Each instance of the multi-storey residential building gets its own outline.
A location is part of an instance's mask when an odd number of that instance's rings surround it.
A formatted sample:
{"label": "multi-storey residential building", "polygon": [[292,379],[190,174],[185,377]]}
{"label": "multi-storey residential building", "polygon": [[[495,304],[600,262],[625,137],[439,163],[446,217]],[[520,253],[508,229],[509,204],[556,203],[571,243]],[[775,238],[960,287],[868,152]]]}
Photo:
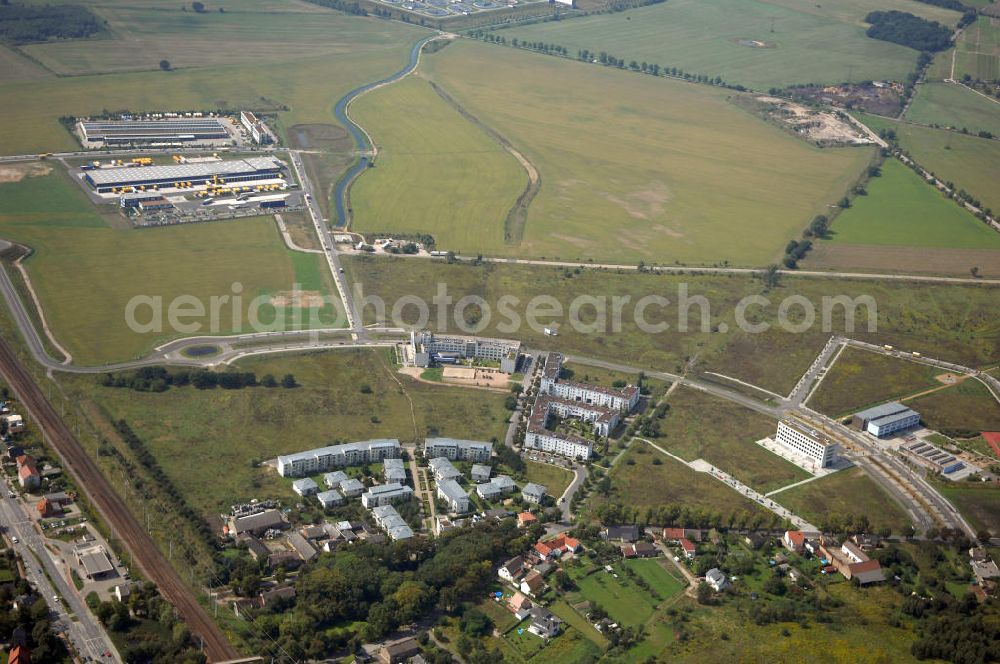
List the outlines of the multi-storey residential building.
{"label": "multi-storey residential building", "polygon": [[461,472],[457,470],[447,457],[436,457],[429,460],[428,464],[434,477],[436,482],[440,482],[444,480],[455,479],[461,476]]}
{"label": "multi-storey residential building", "polygon": [[413,491],[411,487],[397,483],[389,483],[370,487],[361,497],[363,506],[368,509],[391,504],[408,500],[413,496]]}
{"label": "multi-storey residential building", "polygon": [[452,363],[461,359],[470,359],[483,360],[500,363],[500,371],[508,374],[516,372],[521,355],[521,345],[519,341],[457,336],[438,336],[428,330],[421,332],[411,332],[411,346],[415,365],[425,367],[437,363]]}
{"label": "multi-storey residential building", "polygon": [[448,503],[450,511],[456,513],[464,513],[469,511],[469,497],[463,488],[453,479],[447,479],[437,482],[437,496]]}
{"label": "multi-storey residential building", "polygon": [[492,443],[486,442],[445,438],[429,438],[425,440],[424,453],[426,458],[445,457],[452,461],[459,460],[478,462],[488,462],[492,455]]}
{"label": "multi-storey residential building", "polygon": [[320,473],[334,468],[359,465],[383,461],[388,458],[400,458],[401,449],[398,439],[377,439],[372,440],[334,445],[309,450],[289,455],[284,455],[277,458],[277,470],[282,477],[295,477]]}

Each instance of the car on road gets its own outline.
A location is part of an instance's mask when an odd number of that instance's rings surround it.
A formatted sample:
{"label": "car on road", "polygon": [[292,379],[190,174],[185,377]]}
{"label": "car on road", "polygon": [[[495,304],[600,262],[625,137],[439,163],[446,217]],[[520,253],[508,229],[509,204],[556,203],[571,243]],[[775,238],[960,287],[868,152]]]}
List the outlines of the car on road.
{"label": "car on road", "polygon": [[19,541],[18,537],[15,536],[11,538],[13,543],[15,544],[19,543]]}

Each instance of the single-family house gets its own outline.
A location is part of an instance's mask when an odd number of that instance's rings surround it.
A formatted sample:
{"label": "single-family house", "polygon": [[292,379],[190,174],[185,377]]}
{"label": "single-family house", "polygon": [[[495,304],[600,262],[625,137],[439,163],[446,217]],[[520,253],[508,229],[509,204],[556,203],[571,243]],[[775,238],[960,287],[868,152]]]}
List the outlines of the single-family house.
{"label": "single-family house", "polygon": [[518,591],[512,596],[508,602],[508,606],[518,620],[522,620],[530,614],[530,610],[533,605],[530,599],[524,594]]}
{"label": "single-family house", "polygon": [[498,571],[498,577],[503,580],[509,583],[514,583],[524,573],[525,567],[525,561],[523,556],[516,556],[503,564]]}
{"label": "single-family house", "polygon": [[406,638],[390,643],[386,643],[379,649],[378,654],[379,661],[385,664],[402,664],[409,661],[414,657],[420,654],[420,648],[418,642],[412,638]]}
{"label": "single-family house", "polygon": [[519,586],[521,592],[534,597],[545,587],[544,577],[535,570],[529,570],[522,579]]}
{"label": "single-family house", "polygon": [[295,491],[300,496],[304,497],[316,494],[318,490],[318,484],[312,479],[307,477],[295,480],[292,484],[293,491]]}
{"label": "single-family house", "polygon": [[802,531],[794,531],[786,530],[782,538],[782,543],[784,547],[790,551],[797,553],[804,553],[805,535]]}
{"label": "single-family house", "polygon": [[696,551],[696,547],[689,539],[683,538],[679,540],[679,544],[684,554],[687,559],[691,559],[695,557]]}
{"label": "single-family house", "polygon": [[517,514],[518,526],[523,528],[538,522],[537,517],[530,512],[522,512]]}
{"label": "single-family house", "polygon": [[616,525],[606,527],[602,532],[603,538],[608,541],[631,542],[636,542],[639,538],[639,532],[638,525]]}
{"label": "single-family house", "polygon": [[543,485],[529,482],[522,489],[522,498],[527,502],[534,504],[541,504],[548,489]]}
{"label": "single-family house", "polygon": [[706,583],[714,590],[718,592],[726,588],[729,584],[727,577],[722,571],[717,568],[712,568],[706,573],[705,578]]}
{"label": "single-family house", "polygon": [[556,636],[560,633],[562,621],[553,614],[546,608],[538,606],[534,606],[529,610],[531,621],[528,628],[528,631],[543,638],[550,638]]}
{"label": "single-family house", "polygon": [[491,474],[491,466],[484,464],[473,464],[470,475],[473,482],[480,483],[489,481]]}

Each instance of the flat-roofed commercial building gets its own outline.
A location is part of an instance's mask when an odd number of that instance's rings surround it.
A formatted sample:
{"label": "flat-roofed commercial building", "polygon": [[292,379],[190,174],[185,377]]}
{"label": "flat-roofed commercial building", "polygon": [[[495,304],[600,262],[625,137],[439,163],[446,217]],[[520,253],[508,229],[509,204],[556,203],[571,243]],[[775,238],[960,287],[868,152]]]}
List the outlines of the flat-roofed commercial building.
{"label": "flat-roofed commercial building", "polygon": [[435,363],[452,362],[458,359],[470,359],[485,360],[499,363],[501,371],[508,374],[516,373],[521,355],[521,342],[512,340],[454,336],[438,336],[429,331],[411,333],[411,343],[415,366],[425,367]]}
{"label": "flat-roofed commercial building", "polygon": [[127,166],[87,170],[83,175],[85,182],[99,193],[109,193],[117,190],[144,187],[201,186],[210,183],[226,184],[275,179],[282,175],[286,168],[285,163],[272,156],[230,160],[143,166]]}
{"label": "flat-roofed commercial building", "polygon": [[185,144],[214,141],[225,141],[232,138],[222,119],[213,117],[193,118],[186,117],[144,120],[110,120],[82,121],[77,124],[84,143],[87,147],[104,146],[146,146],[160,144]]}
{"label": "flat-roofed commercial building", "polygon": [[897,432],[918,426],[920,421],[920,414],[898,402],[890,402],[857,413],[853,416],[852,423],[858,428],[880,438],[886,437]]}
{"label": "flat-roofed commercial building", "polygon": [[836,445],[826,437],[802,423],[792,420],[781,420],[778,425],[775,441],[795,454],[802,456],[820,467],[826,467],[832,464],[835,455]]}
{"label": "flat-roofed commercial building", "polygon": [[298,477],[320,473],[334,468],[380,462],[388,458],[400,458],[401,448],[398,439],[376,439],[365,441],[328,446],[288,455],[282,455],[277,458],[277,470],[282,477]]}

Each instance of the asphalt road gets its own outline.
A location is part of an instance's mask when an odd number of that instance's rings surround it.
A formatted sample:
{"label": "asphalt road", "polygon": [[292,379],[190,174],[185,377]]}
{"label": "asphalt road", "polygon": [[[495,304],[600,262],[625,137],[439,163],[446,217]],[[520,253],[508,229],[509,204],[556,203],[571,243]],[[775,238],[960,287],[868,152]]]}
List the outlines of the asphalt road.
{"label": "asphalt road", "polygon": [[[55,629],[65,633],[79,654],[89,656],[97,661],[120,662],[121,658],[103,628],[93,616],[75,588],[67,581],[44,545],[43,539],[35,529],[33,521],[25,514],[23,501],[8,498],[9,488],[6,482],[0,478],[0,515],[10,538],[16,537],[20,542],[11,545],[20,555],[27,572],[27,578],[36,588],[51,610]],[[55,601],[57,595],[61,600]]]}

